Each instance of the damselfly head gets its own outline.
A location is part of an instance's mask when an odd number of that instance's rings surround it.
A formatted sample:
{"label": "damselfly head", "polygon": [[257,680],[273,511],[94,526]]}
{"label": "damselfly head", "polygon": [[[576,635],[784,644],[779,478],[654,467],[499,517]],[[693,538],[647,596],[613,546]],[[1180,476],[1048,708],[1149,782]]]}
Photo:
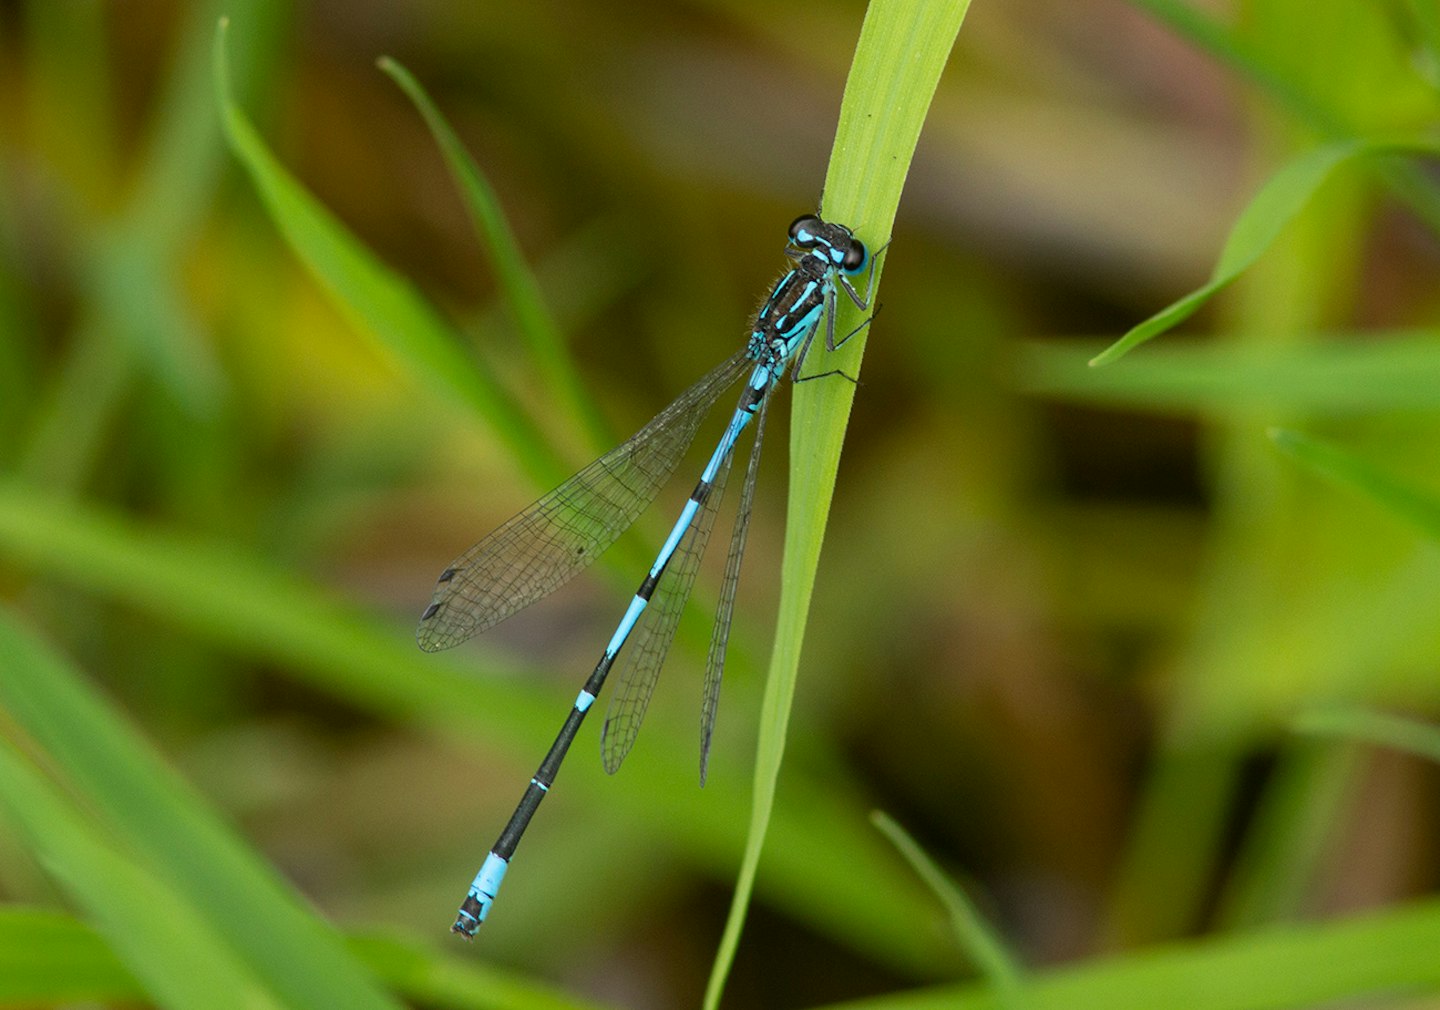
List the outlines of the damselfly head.
{"label": "damselfly head", "polygon": [[869,260],[869,253],[865,244],[854,236],[850,229],[842,225],[826,222],[815,214],[805,214],[793,221],[789,229],[789,237],[792,244],[801,249],[818,250],[820,255],[829,260],[833,267],[853,276],[865,269]]}

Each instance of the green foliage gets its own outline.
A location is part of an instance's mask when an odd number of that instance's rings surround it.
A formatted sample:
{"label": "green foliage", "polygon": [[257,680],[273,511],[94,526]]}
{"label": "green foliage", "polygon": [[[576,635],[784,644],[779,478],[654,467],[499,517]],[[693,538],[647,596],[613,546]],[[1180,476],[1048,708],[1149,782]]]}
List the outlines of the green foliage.
{"label": "green foliage", "polygon": [[1096,366],[1111,363],[1133,348],[1178,325],[1252,265],[1337,167],[1361,156],[1373,157],[1401,153],[1433,156],[1440,153],[1440,145],[1425,136],[1405,141],[1347,141],[1319,147],[1302,155],[1275,173],[1237,219],[1219,256],[1209,282],[1134,327],[1089,363]]}
{"label": "green foliage", "polygon": [[528,267],[493,190],[468,152],[415,78],[395,61],[384,57],[378,62],[381,69],[392,77],[417,106],[445,156],[447,165],[463,196],[481,245],[491,252],[499,286],[536,365],[547,382],[547,391],[553,399],[572,411],[576,419],[589,427],[597,452],[604,452],[614,441],[584,385],[565,346],[559,325],[545,304],[537,280]]}
{"label": "green foliage", "polygon": [[533,424],[480,361],[463,353],[458,335],[408,282],[377,259],[283,169],[231,97],[226,50],[227,21],[222,21],[215,39],[215,75],[222,119],[233,150],[250,174],[271,215],[301,260],[330,292],[336,304],[364,330],[379,338],[391,357],[425,378],[427,386],[447,392],[456,402],[484,416],[512,452],[543,483],[563,477],[563,468]]}
{"label": "green foliage", "polygon": [[[394,1006],[361,973],[335,938],[274,875],[273,871],[209,812],[201,800],[137,736],[93,696],[80,677],[8,617],[0,625],[0,660],[7,672],[0,695],[15,741],[0,752],[0,794],[36,852],[162,1005],[178,1007],[201,1005],[209,988],[211,1006],[318,1006],[329,1000],[356,1007]],[[21,753],[19,742],[43,758],[51,783]]]}
{"label": "green foliage", "polygon": [[886,835],[945,906],[956,937],[995,992],[997,1001],[1008,1010],[1015,1010],[1026,1005],[1023,990],[1023,971],[1018,958],[1007,948],[1005,940],[976,907],[963,890],[955,885],[903,828],[882,812],[876,811],[871,816],[872,823]]}
{"label": "green foliage", "polygon": [[1366,742],[1419,755],[1433,761],[1440,761],[1440,730],[1433,726],[1413,720],[1365,710],[1331,707],[1302,713],[1296,720],[1296,729],[1301,732]]}
{"label": "green foliage", "polygon": [[[1024,992],[1025,1005],[1033,1010],[1058,1010],[1075,1007],[1128,1007],[1184,1006],[1193,1010],[1272,1010],[1286,1007],[1327,1005],[1359,993],[1396,993],[1433,989],[1440,981],[1435,962],[1423,956],[1440,937],[1440,908],[1432,901],[1379,916],[1362,916],[1336,924],[1274,927],[1239,937],[1157,947],[1129,957],[1107,959],[1048,974],[1029,983]],[[836,1004],[834,1010],[1004,1010],[1003,994],[973,986],[935,987],[928,991]]]}
{"label": "green foliage", "polygon": [[[0,1005],[595,1007],[639,1002],[733,1006],[1262,1009],[1385,1001],[1439,988],[1440,905],[1423,895],[1438,844],[1402,768],[1440,755],[1440,499],[1435,471],[1440,399],[1434,263],[1440,20],[1430,4],[1255,0],[1223,22],[1180,0],[1135,0],[1135,10],[978,6],[953,58],[964,0],[823,5],[589,5],[429,6],[399,33],[381,21],[333,32],[319,7],[296,19],[270,0],[233,0],[114,21],[96,5],[25,4],[0,17],[8,103],[0,123]],[[872,330],[878,352],[861,385],[817,381],[793,389],[789,482],[763,477],[709,786],[694,788],[693,713],[708,607],[693,604],[636,752],[613,781],[577,746],[486,931],[469,947],[444,934],[454,906],[614,618],[614,593],[581,588],[450,657],[419,654],[408,629],[442,563],[734,348],[752,297],[774,278],[782,223],[812,206],[838,107],[820,210],[882,247],[888,309],[826,364],[856,377]],[[636,535],[606,561],[624,591],[655,546]],[[954,880],[990,896],[983,919]],[[865,318],[842,300],[839,334]]]}
{"label": "green foliage", "polygon": [[1284,452],[1317,473],[1343,485],[1350,485],[1368,495],[1395,515],[1410,521],[1421,531],[1432,539],[1440,540],[1440,497],[1417,489],[1387,474],[1363,457],[1297,432],[1277,429],[1270,433],[1272,441]]}

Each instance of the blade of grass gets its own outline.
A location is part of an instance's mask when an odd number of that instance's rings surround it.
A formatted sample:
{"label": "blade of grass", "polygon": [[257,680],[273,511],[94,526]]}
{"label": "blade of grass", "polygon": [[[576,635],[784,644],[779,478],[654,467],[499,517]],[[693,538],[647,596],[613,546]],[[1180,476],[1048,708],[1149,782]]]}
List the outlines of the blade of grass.
{"label": "blade of grass", "polygon": [[[0,808],[5,809],[29,846],[92,922],[158,1005],[183,1010],[200,1006],[224,1010],[265,1010],[282,1006],[212,930],[213,909],[188,903],[142,867],[124,857],[103,841],[107,830],[87,822],[4,738],[0,738]],[[25,677],[30,674],[7,665],[7,676]]]}
{"label": "blade of grass", "polygon": [[1431,539],[1440,540],[1440,499],[1386,473],[1358,455],[1294,431],[1273,428],[1269,434],[1272,441],[1280,450],[1318,474],[1339,484],[1355,488],[1416,527]]}
{"label": "blade of grass", "polygon": [[55,1006],[80,1002],[142,1004],[146,995],[135,978],[95,931],[71,917],[52,910],[8,905],[0,906],[0,1007]]}
{"label": "blade of grass", "polygon": [[1169,342],[1130,360],[1124,369],[1084,369],[1094,344],[1035,340],[1020,347],[1015,370],[1017,387],[1027,394],[1068,398],[1075,401],[1184,414],[1206,414],[1228,419],[1242,411],[1336,414],[1371,414],[1404,410],[1440,409],[1440,340],[1434,330],[1320,336],[1304,344],[1281,344],[1272,341],[1207,343]]}
{"label": "blade of grass", "polygon": [[350,938],[349,947],[381,979],[414,1004],[427,1007],[467,1010],[606,1010],[602,1005],[545,987],[526,977],[479,962],[463,948],[448,945],[451,953],[440,954],[422,945],[396,938],[368,935]]}
{"label": "blade of grass", "polygon": [[387,56],[378,61],[379,68],[393,79],[421,112],[444,156],[468,210],[477,235],[494,268],[500,290],[551,394],[550,399],[573,417],[589,434],[593,449],[601,452],[617,441],[581,379],[558,324],[545,303],[538,282],[526,262],[492,187],[433,101],[407,69]]}
{"label": "blade of grass", "polygon": [[462,350],[462,338],[406,280],[383,264],[281,166],[239,107],[231,100],[226,45],[228,22],[223,18],[215,35],[214,58],[215,84],[223,123],[233,152],[244,166],[269,213],[295,253],[341,310],[359,329],[374,336],[386,352],[416,377],[425,389],[465,407],[487,422],[505,445],[509,455],[540,486],[554,485],[570,472],[534,425],[479,360]]}
{"label": "blade of grass", "polygon": [[1024,1005],[1022,994],[1024,973],[1018,958],[1012,953],[999,933],[984,917],[965,893],[948,878],[916,842],[897,822],[880,810],[871,813],[871,823],[886,836],[946,908],[956,938],[997,994],[997,1002],[1010,1010],[1016,1010]]}
{"label": "blade of grass", "polygon": [[1133,328],[1090,361],[1091,366],[1110,364],[1137,346],[1170,329],[1199,309],[1203,304],[1255,262],[1337,167],[1358,158],[1401,153],[1433,156],[1440,153],[1440,141],[1421,136],[1417,137],[1342,141],[1311,149],[1279,169],[1245,208],[1232,227],[1208,282]]}
{"label": "blade of grass", "polygon": [[[97,932],[75,918],[55,911],[15,906],[0,906],[0,1007],[52,1006],[78,1002],[131,1005],[145,1003],[146,992]],[[415,941],[387,935],[362,934],[349,936],[345,942],[352,954],[391,989],[417,1006],[463,1010],[605,1010],[605,1006],[535,982],[523,974],[489,965],[446,943],[443,953]],[[214,1002],[200,998],[187,1006],[211,1008]],[[190,971],[196,962],[176,961]]]}
{"label": "blade of grass", "polygon": [[[1440,942],[1440,902],[1430,901],[1333,923],[1292,925],[1202,941],[1167,945],[1142,952],[1031,975],[1024,993],[1029,1010],[1076,1010],[1081,1007],[1114,1010],[1279,1010],[1327,1005],[1440,985],[1440,959],[1433,955]],[[831,1005],[826,1010],[1003,1010],[995,992],[987,987],[972,985],[938,987]]]}
{"label": "blade of grass", "polygon": [[1301,713],[1292,724],[1296,732],[1317,736],[1333,737],[1372,744],[1412,754],[1440,764],[1440,728],[1418,720],[1364,708],[1332,706]]}
{"label": "blade of grass", "polygon": [[137,368],[133,351],[115,335],[102,310],[91,309],[77,327],[68,346],[63,349],[56,379],[42,390],[22,432],[14,472],[52,489],[77,488],[91,474],[111,421],[135,379]]}
{"label": "blade of grass", "polygon": [[149,870],[184,900],[208,912],[210,926],[282,1002],[299,1007],[336,1006],[383,1009],[395,1007],[274,871],[245,846],[115,712],[87,685],[82,677],[4,611],[0,611],[0,711],[39,749],[95,818],[105,825],[105,837],[130,852],[144,854]]}
{"label": "blade of grass", "polygon": [[1236,932],[1301,918],[1332,853],[1334,838],[1353,799],[1357,768],[1353,749],[1319,747],[1314,742],[1289,739],[1266,776],[1252,818],[1234,856],[1210,918],[1217,932]]}
{"label": "blade of grass", "polygon": [[[1423,614],[1437,583],[1405,532],[1375,524],[1375,553],[1362,548],[1373,539],[1352,529],[1342,506],[1307,508],[1307,488],[1275,463],[1271,447],[1255,437],[1254,419],[1237,418],[1210,434],[1205,466],[1212,505],[1195,611],[1167,668],[1174,672],[1159,745],[1154,749],[1111,895],[1108,942],[1135,944],[1159,936],[1183,935],[1213,920],[1213,888],[1230,866],[1236,811],[1253,809],[1246,791],[1256,748],[1264,749],[1278,719],[1287,718],[1296,696],[1396,669],[1408,662],[1406,618],[1363,619],[1370,602],[1399,584],[1417,584]],[[1288,225],[1282,244],[1250,267],[1243,285],[1218,316],[1235,340],[1268,338],[1301,342],[1359,295],[1357,265],[1374,221],[1373,187],[1359,172],[1329,180],[1323,200]],[[1398,108],[1383,105],[1396,65],[1374,4],[1332,8],[1333,17],[1305,21],[1304,6],[1287,2],[1247,7],[1241,30],[1299,82],[1357,120],[1367,137],[1413,118],[1388,119]],[[1251,131],[1263,149],[1290,148],[1299,132],[1267,111],[1258,109]],[[1352,592],[1359,572],[1374,576],[1370,592]],[[1306,23],[1307,48],[1296,49],[1295,18]],[[1384,550],[1397,545],[1409,561]]]}
{"label": "blade of grass", "polygon": [[[968,1],[873,0],[867,10],[846,87],[824,192],[823,214],[850,227],[876,250],[888,241],[905,178],[933,95],[968,6]],[[795,389],[791,442],[791,474],[776,637],[762,705],[752,806],[746,848],[722,939],[716,954],[704,1001],[707,1010],[717,1008],[738,944],[773,806],[799,667],[800,652],[843,439],[856,387],[842,379],[804,383]],[[867,332],[861,332],[827,365],[857,377]],[[858,312],[846,305],[836,321],[837,333],[848,333],[859,324]],[[877,264],[872,297],[878,292],[882,263]]]}

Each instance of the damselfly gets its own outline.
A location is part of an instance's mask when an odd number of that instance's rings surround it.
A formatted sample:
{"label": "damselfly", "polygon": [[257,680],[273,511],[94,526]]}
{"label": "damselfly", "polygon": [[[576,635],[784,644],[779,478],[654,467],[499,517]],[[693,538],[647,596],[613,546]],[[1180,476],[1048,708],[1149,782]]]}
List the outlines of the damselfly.
{"label": "damselfly", "polygon": [[[602,763],[608,772],[616,771],[633,744],[709,538],[739,436],[755,417],[755,434],[732,535],[707,662],[702,701],[700,777],[704,784],[727,643],[770,395],[788,368],[794,382],[836,373],[799,374],[823,321],[827,350],[834,350],[870,321],[836,341],[835,332],[836,291],[842,289],[861,310],[868,308],[875,262],[866,246],[846,227],[805,214],[790,225],[786,254],[795,261],[757,312],[746,347],[699,380],[629,440],[596,460],[466,551],[443,572],[417,630],[418,645],[427,652],[449,648],[490,627],[558,588],[590,563],[636,521],[671,476],[711,406],[748,371],[749,378],[734,413],[658,555],[575,702],[555,740],[469,889],[452,930],[472,938],[488,913],[515,850],[614,663],[633,636],[601,734]],[[869,269],[865,295],[858,294],[850,280]]]}

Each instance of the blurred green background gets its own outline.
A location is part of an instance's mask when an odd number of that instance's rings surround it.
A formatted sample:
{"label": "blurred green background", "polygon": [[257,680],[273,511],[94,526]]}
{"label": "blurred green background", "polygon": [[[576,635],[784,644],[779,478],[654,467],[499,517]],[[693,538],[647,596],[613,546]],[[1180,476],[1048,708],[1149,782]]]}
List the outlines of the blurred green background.
{"label": "blurred green background", "polygon": [[[772,413],[709,785],[695,784],[698,687],[724,550],[714,549],[635,751],[615,778],[602,774],[588,725],[475,946],[448,941],[453,909],[556,729],[691,478],[689,468],[607,564],[454,654],[421,656],[410,630],[447,562],[538,494],[550,461],[516,458],[488,421],[416,371],[297,259],[224,141],[210,74],[214,21],[228,13],[235,95],[276,157],[353,235],[427,298],[571,468],[609,443],[554,402],[497,291],[496,274],[421,116],[374,61],[391,55],[424,85],[493,184],[611,441],[630,433],[738,343],[757,300],[779,272],[786,224],[816,206],[862,3],[764,3],[69,3],[0,3],[0,598],[13,632],[75,668],[325,920],[402,939],[471,983],[494,967],[519,990],[459,997],[390,980],[412,1006],[696,1006],[724,920],[749,813],[750,768],[784,532],[786,409]],[[1057,1006],[1303,1006],[1374,989],[1372,1005],[1418,1007],[1440,979],[1414,964],[1314,993],[1305,985],[1365,956],[1343,934],[1326,956],[1263,957],[1291,923],[1345,924],[1423,897],[1437,884],[1437,772],[1425,759],[1354,740],[1371,708],[1428,722],[1440,701],[1439,344],[1435,178],[1411,160],[1360,158],[1342,165],[1244,276],[1180,329],[1099,370],[1085,362],[1132,326],[1205,281],[1244,205],[1288,159],[1325,141],[1434,128],[1439,16],[1427,0],[1257,0],[1192,8],[1149,0],[980,2],[971,10],[934,104],[900,208],[821,565],[776,815],[725,1006],[790,1008],[935,988],[959,1000],[975,971],[935,900],[865,817],[885,809],[974,900],[1024,965],[1081,987]],[[0,822],[0,893],[10,910],[61,909],[96,925],[13,808]],[[1209,953],[1258,951],[1233,997],[1181,981],[1165,995],[1127,967],[1149,950]],[[102,801],[76,783],[15,698],[0,698],[0,735],[90,816]],[[0,995],[3,1005],[146,1001],[135,992],[43,987],[101,951],[85,944]],[[1306,433],[1343,454],[1318,466],[1267,435],[1274,426]],[[1084,973],[1105,964],[1134,984],[1126,1000]],[[1416,934],[1440,942],[1440,911],[1422,903]],[[0,676],[16,686],[17,646],[0,650]]]}

